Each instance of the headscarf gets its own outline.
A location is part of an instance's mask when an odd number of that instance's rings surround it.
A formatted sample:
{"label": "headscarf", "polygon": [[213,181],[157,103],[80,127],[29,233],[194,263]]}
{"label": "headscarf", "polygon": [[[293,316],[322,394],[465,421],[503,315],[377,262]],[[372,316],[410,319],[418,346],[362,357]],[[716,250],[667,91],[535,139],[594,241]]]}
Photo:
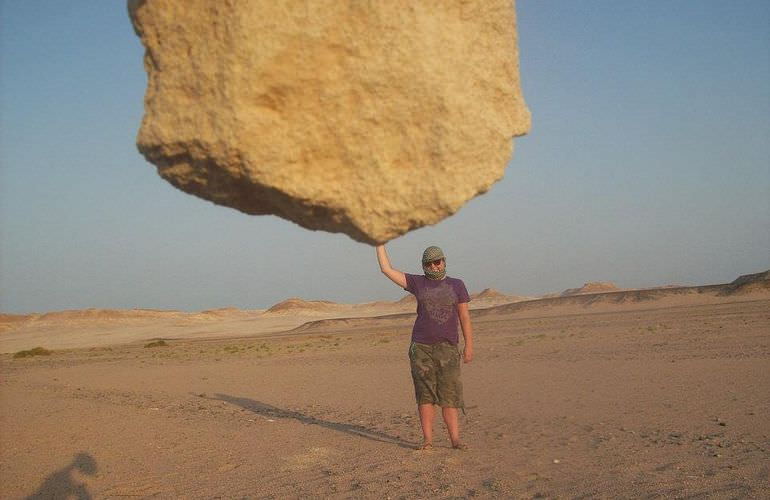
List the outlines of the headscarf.
{"label": "headscarf", "polygon": [[[442,250],[436,246],[429,246],[423,253],[422,260],[423,270],[426,277],[432,280],[441,280],[445,278],[446,274],[446,260]],[[436,271],[426,266],[429,262],[444,259],[444,268],[440,271]]]}

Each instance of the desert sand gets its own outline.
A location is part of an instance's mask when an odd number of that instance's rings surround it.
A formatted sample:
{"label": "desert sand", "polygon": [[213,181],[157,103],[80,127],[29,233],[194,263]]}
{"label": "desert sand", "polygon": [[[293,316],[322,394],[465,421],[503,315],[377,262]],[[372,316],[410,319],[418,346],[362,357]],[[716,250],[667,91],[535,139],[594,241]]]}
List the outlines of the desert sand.
{"label": "desert sand", "polygon": [[[24,316],[4,315],[0,324],[1,409],[0,496],[4,498],[71,496],[183,498],[455,498],[459,497],[512,498],[769,498],[770,489],[770,289],[764,283],[590,293],[524,301],[491,291],[478,295],[473,311],[477,357],[463,369],[467,408],[460,425],[469,450],[452,450],[440,422],[433,451],[415,451],[421,439],[406,356],[414,308],[408,300],[357,305],[291,299],[265,311],[217,310],[195,313],[160,311],[74,311]],[[50,355],[14,359],[12,352],[37,346],[53,350]],[[164,339],[167,346],[145,347],[152,339]]]}

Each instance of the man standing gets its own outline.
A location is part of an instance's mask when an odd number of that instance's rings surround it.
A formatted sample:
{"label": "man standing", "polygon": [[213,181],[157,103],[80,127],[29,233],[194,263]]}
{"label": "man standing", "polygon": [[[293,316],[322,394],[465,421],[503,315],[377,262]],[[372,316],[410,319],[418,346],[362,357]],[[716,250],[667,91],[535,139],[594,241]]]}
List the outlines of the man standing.
{"label": "man standing", "polygon": [[378,245],[376,249],[380,269],[389,279],[415,296],[417,300],[417,317],[413,327],[409,354],[411,370],[424,440],[419,449],[432,448],[434,411],[434,405],[441,406],[443,419],[446,425],[453,448],[463,449],[467,448],[460,440],[458,409],[464,407],[460,369],[460,353],[458,349],[458,324],[462,329],[464,341],[462,356],[464,364],[471,362],[473,357],[473,335],[468,306],[470,298],[462,280],[446,276],[446,260],[442,250],[435,246],[428,247],[423,253],[422,260],[423,275],[408,274],[394,269],[391,265],[384,245]]}

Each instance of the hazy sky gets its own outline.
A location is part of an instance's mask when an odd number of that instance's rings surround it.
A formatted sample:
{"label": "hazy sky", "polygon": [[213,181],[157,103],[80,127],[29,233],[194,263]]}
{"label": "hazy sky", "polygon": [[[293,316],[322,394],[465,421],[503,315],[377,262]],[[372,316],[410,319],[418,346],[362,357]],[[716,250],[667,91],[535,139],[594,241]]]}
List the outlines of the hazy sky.
{"label": "hazy sky", "polygon": [[[417,274],[422,250],[433,243],[443,247],[448,258],[448,274],[463,278],[471,292],[490,287],[509,293],[534,295],[579,286],[587,281],[610,280],[622,287],[729,282],[739,275],[770,269],[770,1],[650,0],[518,0],[522,87],[533,117],[532,133],[516,140],[514,156],[503,180],[441,224],[413,232],[388,244],[394,267]],[[0,0],[0,312],[24,312],[82,308],[153,308],[195,310],[219,307],[264,308],[291,296],[347,302],[400,298],[404,293],[379,273],[373,248],[338,234],[311,232],[273,216],[252,217],[184,194],[163,181],[136,150],[135,139],[142,115],[146,77],[142,65],[143,49],[130,24],[124,1],[86,0],[68,1]]]}

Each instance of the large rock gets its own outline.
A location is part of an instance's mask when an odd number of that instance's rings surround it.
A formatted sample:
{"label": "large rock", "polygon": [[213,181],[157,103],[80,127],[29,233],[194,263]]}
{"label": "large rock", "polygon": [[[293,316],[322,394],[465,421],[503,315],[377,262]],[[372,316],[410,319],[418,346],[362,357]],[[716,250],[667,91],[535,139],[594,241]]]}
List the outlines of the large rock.
{"label": "large rock", "polygon": [[345,233],[356,240],[368,243],[384,242],[416,228],[442,220],[501,178],[512,153],[512,137],[527,133],[531,119],[520,91],[514,2],[510,0],[389,0],[367,1],[312,0],[128,0],[130,16],[146,50],[145,65],[148,77],[144,117],[138,137],[138,148],[166,180],[183,191],[252,215],[275,214],[310,229]]}

